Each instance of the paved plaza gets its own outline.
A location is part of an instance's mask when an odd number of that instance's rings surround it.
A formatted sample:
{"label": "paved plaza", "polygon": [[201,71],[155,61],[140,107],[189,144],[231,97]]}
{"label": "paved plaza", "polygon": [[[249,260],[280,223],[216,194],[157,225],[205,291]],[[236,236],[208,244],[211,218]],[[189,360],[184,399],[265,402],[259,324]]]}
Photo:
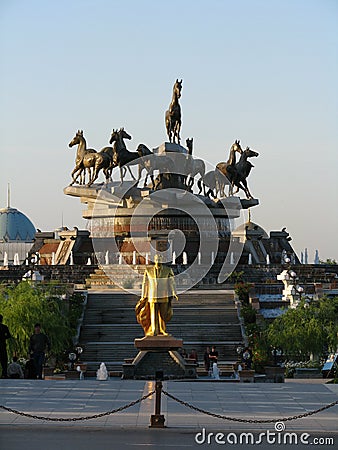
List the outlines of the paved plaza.
{"label": "paved plaza", "polygon": [[[94,447],[103,449],[146,448],[156,449],[169,448],[222,448],[222,444],[215,443],[214,438],[217,433],[236,433],[251,432],[256,436],[265,431],[275,432],[274,423],[262,424],[235,422],[214,417],[194,411],[162,394],[162,404],[161,411],[165,418],[166,429],[149,429],[150,417],[154,412],[154,395],[123,411],[97,418],[82,421],[52,422],[22,416],[0,409],[0,449],[42,448],[53,450],[62,446],[63,450]],[[316,410],[338,399],[338,385],[324,384],[323,380],[288,380],[283,384],[259,383],[255,384],[206,381],[169,381],[163,383],[163,389],[181,400],[207,411],[225,416],[246,419],[281,419]],[[0,405],[29,414],[49,418],[73,418],[86,417],[111,411],[134,401],[154,390],[154,382],[113,379],[99,382],[93,379],[80,380],[0,380]],[[303,433],[310,433],[309,441],[315,436],[338,438],[337,431],[338,405],[317,414],[284,423],[286,432],[294,432],[299,436]],[[332,446],[319,445],[322,448],[336,448],[337,442]],[[271,444],[263,443],[260,448],[271,448]]]}

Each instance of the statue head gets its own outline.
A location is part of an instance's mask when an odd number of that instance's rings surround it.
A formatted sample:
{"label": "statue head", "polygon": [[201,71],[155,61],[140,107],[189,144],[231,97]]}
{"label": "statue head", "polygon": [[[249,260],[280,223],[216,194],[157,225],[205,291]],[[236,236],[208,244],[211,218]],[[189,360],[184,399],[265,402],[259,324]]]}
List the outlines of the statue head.
{"label": "statue head", "polygon": [[162,265],[163,259],[162,255],[158,253],[156,253],[154,257],[154,264],[156,268],[160,267]]}
{"label": "statue head", "polygon": [[182,85],[183,80],[179,81],[177,78],[173,88],[174,92],[177,96],[177,98],[180,98],[181,97],[181,93]]}
{"label": "statue head", "polygon": [[192,155],[193,149],[193,138],[187,138],[186,141],[186,143],[188,150],[189,155]]}
{"label": "statue head", "polygon": [[73,139],[70,141],[69,146],[69,147],[73,147],[74,145],[78,145],[83,137],[83,130],[78,130]]}
{"label": "statue head", "polygon": [[244,152],[245,153],[247,157],[255,157],[259,156],[259,153],[251,149],[247,146]]}
{"label": "statue head", "polygon": [[232,146],[231,149],[232,150],[241,154],[243,153],[243,151],[240,144],[240,140],[235,140],[235,141]]}

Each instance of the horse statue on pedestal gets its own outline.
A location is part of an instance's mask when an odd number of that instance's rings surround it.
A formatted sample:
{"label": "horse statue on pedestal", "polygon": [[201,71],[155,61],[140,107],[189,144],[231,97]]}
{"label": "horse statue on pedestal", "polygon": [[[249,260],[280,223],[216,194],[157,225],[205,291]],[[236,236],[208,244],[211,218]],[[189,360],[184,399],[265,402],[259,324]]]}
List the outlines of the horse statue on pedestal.
{"label": "horse statue on pedestal", "polygon": [[[101,169],[103,170],[107,182],[109,181],[111,174],[112,167],[113,149],[109,147],[106,147],[99,152],[92,149],[86,149],[86,141],[83,135],[83,130],[79,130],[69,144],[69,147],[73,147],[74,145],[78,145],[76,159],[76,165],[71,174],[73,180],[70,185],[74,184],[79,176],[81,177],[83,172],[87,170],[90,178],[87,184],[88,187],[92,185],[97,178]],[[83,184],[82,178],[79,184]],[[93,171],[91,172],[92,167]]]}
{"label": "horse statue on pedestal", "polygon": [[246,180],[251,170],[254,166],[247,158],[256,157],[260,154],[256,152],[247,147],[242,154],[239,161],[234,168],[235,169],[231,175],[231,179],[230,179],[232,187],[236,186],[237,190],[234,193],[238,192],[240,188],[245,192],[247,199],[254,199],[248,188]]}
{"label": "horse statue on pedestal", "polygon": [[127,170],[128,169],[131,176],[134,180],[136,180],[130,168],[130,166],[138,163],[139,154],[136,152],[130,152],[126,147],[124,143],[124,139],[132,140],[132,137],[122,128],[119,130],[115,130],[113,129],[109,143],[112,144],[114,141],[113,153],[113,160],[116,166],[120,167],[120,179],[122,184]]}
{"label": "horse statue on pedestal", "polygon": [[[220,184],[217,189],[221,195],[225,196],[224,187],[225,185],[224,180],[224,176],[231,182],[232,176],[236,162],[236,151],[242,155],[243,151],[240,145],[240,140],[235,140],[230,149],[229,158],[227,162],[222,162],[218,163],[216,167],[217,171],[215,172],[216,176],[216,184]],[[229,189],[229,197],[233,194],[232,190],[232,186],[230,184]],[[222,174],[218,177],[219,172]]]}
{"label": "horse statue on pedestal", "polygon": [[152,189],[155,189],[154,171],[157,170],[161,173],[173,173],[175,169],[175,165],[173,161],[170,157],[165,155],[161,156],[155,154],[149,150],[147,146],[143,144],[139,144],[137,148],[137,152],[140,158],[139,163],[139,167],[138,180],[140,180],[142,172],[145,169],[147,173],[144,183],[144,187],[146,187],[148,180],[148,176],[150,176],[152,183]]}
{"label": "horse statue on pedestal", "polygon": [[167,133],[170,142],[176,142],[180,144],[181,115],[181,109],[178,101],[181,96],[182,84],[183,80],[179,81],[177,78],[173,87],[173,91],[172,100],[170,104],[168,109],[165,114],[165,121]]}
{"label": "horse statue on pedestal", "polygon": [[[79,184],[81,185],[85,184],[85,174],[87,169],[88,177],[88,181],[90,181],[92,174],[91,167],[84,167],[83,163],[83,159],[86,154],[97,153],[95,149],[87,149],[85,140],[84,139],[85,145],[78,146],[75,163],[75,167],[71,173],[71,176],[73,180],[70,185],[74,185],[79,177]],[[83,130],[78,130],[76,134],[72,140],[69,144],[70,149],[72,146],[80,143],[80,137],[83,137]]]}
{"label": "horse statue on pedestal", "polygon": [[186,158],[185,168],[185,172],[186,178],[185,183],[188,189],[191,190],[193,186],[195,177],[199,174],[201,179],[203,179],[205,172],[205,162],[201,159],[197,159],[192,157],[193,149],[193,138],[187,138],[186,143],[188,151],[188,155]]}

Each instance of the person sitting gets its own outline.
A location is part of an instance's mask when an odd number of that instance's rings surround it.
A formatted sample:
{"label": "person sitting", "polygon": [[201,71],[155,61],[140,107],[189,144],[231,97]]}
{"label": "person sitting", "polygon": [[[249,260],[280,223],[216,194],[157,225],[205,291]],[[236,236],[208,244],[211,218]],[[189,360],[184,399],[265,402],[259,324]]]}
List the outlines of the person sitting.
{"label": "person sitting", "polygon": [[19,379],[19,378],[23,379],[24,377],[24,375],[21,366],[17,361],[18,361],[18,358],[15,356],[14,355],[12,360],[13,362],[8,365],[7,372],[8,377],[12,379]]}
{"label": "person sitting", "polygon": [[241,364],[237,363],[233,365],[233,373],[232,378],[233,378],[237,380],[241,379],[240,378],[240,372],[242,371],[242,367]]}
{"label": "person sitting", "polygon": [[198,357],[197,353],[195,349],[192,349],[189,355],[189,359],[190,359],[194,360],[195,364],[199,365],[198,364]]}

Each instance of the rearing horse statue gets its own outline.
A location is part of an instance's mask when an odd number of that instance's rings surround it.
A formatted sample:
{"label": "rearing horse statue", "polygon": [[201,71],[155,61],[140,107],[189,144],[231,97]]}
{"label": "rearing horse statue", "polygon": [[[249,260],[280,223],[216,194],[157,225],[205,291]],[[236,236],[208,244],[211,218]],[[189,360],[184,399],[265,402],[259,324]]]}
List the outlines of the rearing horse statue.
{"label": "rearing horse statue", "polygon": [[181,97],[182,84],[183,80],[179,81],[177,78],[173,87],[173,91],[172,100],[170,104],[168,109],[165,114],[165,121],[167,133],[170,142],[175,142],[175,139],[179,145],[180,143],[181,116],[181,110],[178,99]]}
{"label": "rearing horse statue", "polygon": [[[229,158],[227,162],[221,162],[217,164],[215,173],[216,175],[216,180],[217,190],[221,196],[225,195],[224,189],[225,187],[225,176],[231,182],[233,171],[234,173],[234,168],[236,164],[236,151],[242,155],[243,151],[240,144],[240,140],[235,140],[230,149]],[[229,196],[233,195],[232,189],[233,187],[230,183],[229,190]]]}
{"label": "rearing horse statue", "polygon": [[231,175],[231,179],[230,179],[232,187],[236,186],[237,190],[236,191],[237,193],[240,188],[245,192],[247,199],[254,199],[248,187],[247,183],[247,179],[249,175],[251,170],[254,166],[247,158],[255,157],[259,156],[259,153],[247,147],[242,153],[238,163],[235,164],[233,173]]}

